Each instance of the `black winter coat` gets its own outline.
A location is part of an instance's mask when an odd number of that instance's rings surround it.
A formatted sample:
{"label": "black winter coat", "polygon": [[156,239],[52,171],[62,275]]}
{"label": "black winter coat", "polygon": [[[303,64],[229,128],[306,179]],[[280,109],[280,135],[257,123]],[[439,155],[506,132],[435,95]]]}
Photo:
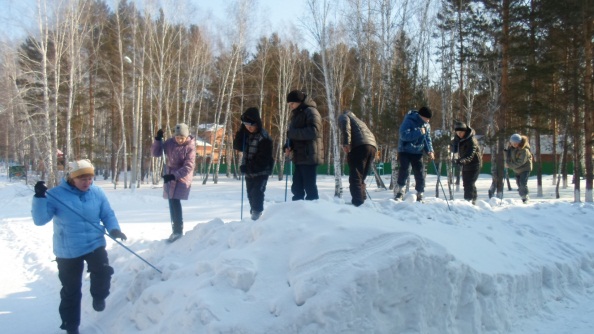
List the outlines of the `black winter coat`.
{"label": "black winter coat", "polygon": [[292,159],[295,164],[316,165],[323,163],[323,141],[322,134],[323,130],[322,121],[320,114],[316,108],[316,103],[310,97],[306,97],[305,101],[292,111],[287,133],[288,145],[292,150]]}
{"label": "black winter coat", "polygon": [[454,139],[453,148],[453,152],[458,153],[459,161],[462,166],[462,171],[475,171],[480,169],[482,165],[482,150],[481,150],[478,142],[475,137],[475,130],[469,127],[468,127],[466,131],[464,136],[461,138],[456,135]]}

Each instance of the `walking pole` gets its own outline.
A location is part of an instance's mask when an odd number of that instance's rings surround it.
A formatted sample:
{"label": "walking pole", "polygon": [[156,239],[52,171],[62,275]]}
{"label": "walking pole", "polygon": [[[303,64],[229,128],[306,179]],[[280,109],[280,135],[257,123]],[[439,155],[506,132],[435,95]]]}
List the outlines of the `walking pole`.
{"label": "walking pole", "polygon": [[[171,201],[170,183],[167,183],[167,193],[168,203],[170,210],[170,224],[173,232],[174,226],[173,217],[171,213],[171,204],[170,199]],[[166,162],[166,156],[164,144],[164,140],[165,139],[161,138],[162,153],[163,165],[162,176],[166,174],[167,165]],[[177,185],[177,182],[174,188],[174,192]],[[165,181],[164,183],[164,188],[165,186]]]}
{"label": "walking pole", "polygon": [[[241,175],[241,205],[240,220],[244,219],[243,218],[243,213],[244,193],[244,173],[240,171]],[[244,133],[242,147],[242,161],[246,160],[245,159],[245,147],[246,135],[244,131]]]}
{"label": "walking pole", "polygon": [[[451,207],[450,207],[448,199],[441,181],[439,177],[438,176],[437,180],[441,188],[445,199],[448,207],[449,211],[451,211]],[[437,175],[438,172],[439,173],[436,165],[434,160],[432,160],[433,165]],[[428,145],[426,137],[424,137],[425,145],[427,148],[428,146]]]}
{"label": "walking pole", "polygon": [[48,192],[46,194],[65,207],[85,221],[91,224],[95,228],[100,231],[105,235],[106,235],[118,244],[144,262],[158,272],[162,274],[162,272],[153,265],[133,251],[122,243],[114,238],[110,234],[105,232],[105,230],[98,227],[88,220],[78,212],[73,209],[55,196]]}
{"label": "walking pole", "polygon": [[[285,183],[285,202],[287,201],[288,183],[289,174],[287,170],[285,168],[285,174],[286,178]],[[287,161],[290,166],[291,164],[291,162],[289,158],[285,156],[285,160]]]}

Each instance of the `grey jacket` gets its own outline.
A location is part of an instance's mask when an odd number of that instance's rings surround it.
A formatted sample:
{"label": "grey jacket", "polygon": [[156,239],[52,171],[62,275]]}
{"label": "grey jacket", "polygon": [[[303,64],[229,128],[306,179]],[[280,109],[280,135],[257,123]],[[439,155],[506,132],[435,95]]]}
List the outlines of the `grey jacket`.
{"label": "grey jacket", "polygon": [[357,118],[355,114],[348,110],[340,115],[338,121],[341,132],[341,145],[349,145],[353,148],[358,146],[367,145],[373,146],[377,149],[375,137],[364,122]]}

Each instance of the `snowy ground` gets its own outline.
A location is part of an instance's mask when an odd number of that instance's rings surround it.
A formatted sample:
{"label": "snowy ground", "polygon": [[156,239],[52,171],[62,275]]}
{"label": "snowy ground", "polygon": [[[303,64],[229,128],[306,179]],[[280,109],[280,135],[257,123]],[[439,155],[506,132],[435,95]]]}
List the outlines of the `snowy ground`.
{"label": "snowy ground", "polygon": [[[460,199],[448,202],[435,197],[435,177],[428,176],[425,205],[409,199],[399,204],[391,200],[393,193],[367,186],[372,200],[357,208],[344,203],[350,201],[348,190],[343,199],[333,198],[333,178],[319,177],[321,199],[313,202],[285,202],[285,182],[270,178],[263,217],[255,223],[248,219],[249,205],[244,201],[244,219],[240,221],[241,181],[220,178],[219,184],[202,185],[197,177],[189,201],[183,202],[186,235],[173,245],[161,240],[170,234],[168,208],[160,189],[145,184],[133,193],[130,189],[113,189],[113,184],[100,180],[95,183],[105,189],[129,241],[124,244],[159,269],[161,274],[109,239],[108,251],[115,273],[105,312],[92,311],[88,278],[84,279],[81,333],[333,333],[566,333],[579,334],[594,333],[594,208],[591,204],[573,203],[573,189],[564,189],[561,200],[554,199],[551,178],[545,177],[545,197],[536,199],[535,178],[530,179],[531,202],[523,206],[516,192],[506,192],[504,201],[486,198],[490,175],[482,175],[478,183],[480,196],[476,207]],[[3,265],[0,271],[0,326],[2,333],[61,333],[58,311],[60,285],[51,245],[52,225],[35,227],[30,216],[32,187],[0,177],[0,256]],[[455,198],[463,198],[460,190]]]}

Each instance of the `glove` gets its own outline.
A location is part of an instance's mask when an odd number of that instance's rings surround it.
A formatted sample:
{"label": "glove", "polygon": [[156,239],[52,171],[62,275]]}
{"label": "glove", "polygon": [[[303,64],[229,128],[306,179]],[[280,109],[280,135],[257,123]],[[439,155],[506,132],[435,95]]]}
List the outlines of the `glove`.
{"label": "glove", "polygon": [[120,239],[123,241],[127,240],[127,238],[125,234],[123,233],[118,229],[114,229],[109,232],[109,234],[110,236],[115,239],[119,238]]}
{"label": "glove", "polygon": [[157,132],[157,134],[155,138],[155,140],[160,141],[163,139],[164,135],[162,128],[161,130],[160,128]]}
{"label": "glove", "polygon": [[246,166],[247,165],[240,165],[240,172],[243,174],[245,174],[247,169]]}
{"label": "glove", "polygon": [[169,183],[167,182],[173,181],[175,180],[175,176],[171,174],[166,174],[162,176],[162,177],[164,181],[164,183]]}
{"label": "glove", "polygon": [[458,159],[452,159],[452,164],[459,165],[460,165],[460,160]]}
{"label": "glove", "polygon": [[34,185],[35,194],[34,196],[38,198],[45,198],[46,196],[46,192],[48,189],[44,181],[39,181]]}

